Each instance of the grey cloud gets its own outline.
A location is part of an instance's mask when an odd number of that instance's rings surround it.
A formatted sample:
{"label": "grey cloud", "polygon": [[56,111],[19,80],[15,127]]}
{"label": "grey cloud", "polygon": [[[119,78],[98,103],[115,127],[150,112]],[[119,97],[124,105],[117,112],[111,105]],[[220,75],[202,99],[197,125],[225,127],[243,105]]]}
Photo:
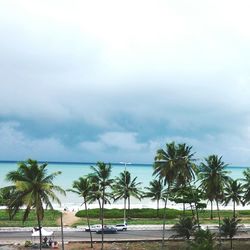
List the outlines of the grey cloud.
{"label": "grey cloud", "polygon": [[[121,150],[126,150],[126,154],[135,159],[137,155],[141,159],[150,159],[145,150],[151,152],[167,138],[181,138],[201,148],[201,152],[210,152],[214,149],[225,154],[234,155],[230,161],[239,161],[235,155],[239,154],[248,161],[248,157],[242,152],[248,152],[249,146],[244,137],[249,125],[250,114],[249,63],[249,46],[250,34],[247,26],[249,19],[246,0],[237,5],[224,0],[217,11],[213,9],[210,1],[194,1],[194,8],[183,1],[181,5],[171,2],[160,1],[158,5],[143,1],[133,4],[134,8],[130,8],[131,0],[121,6],[115,1],[100,4],[100,10],[92,2],[76,1],[74,6],[65,1],[21,2],[14,6],[10,1],[1,4],[0,27],[1,36],[0,47],[0,79],[1,83],[0,100],[0,117],[2,121],[14,120],[24,127],[26,123],[39,124],[44,131],[53,130],[50,134],[38,138],[26,129],[12,125],[2,130],[3,140],[9,146],[10,150],[3,149],[5,155],[26,155],[30,149],[27,145],[37,143],[41,151],[46,152],[47,157],[53,157],[44,145],[48,143],[55,151],[54,158],[62,154],[72,159],[82,157],[82,149],[92,150],[90,157],[96,158],[95,150],[101,150],[98,157],[115,157],[106,149],[111,147]],[[67,147],[64,138],[74,136],[73,142]],[[238,13],[237,18],[231,19],[231,13]],[[137,12],[140,8],[140,19]],[[228,11],[224,11],[224,3]],[[72,131],[78,126],[77,132]],[[219,145],[216,138],[221,140]]]}

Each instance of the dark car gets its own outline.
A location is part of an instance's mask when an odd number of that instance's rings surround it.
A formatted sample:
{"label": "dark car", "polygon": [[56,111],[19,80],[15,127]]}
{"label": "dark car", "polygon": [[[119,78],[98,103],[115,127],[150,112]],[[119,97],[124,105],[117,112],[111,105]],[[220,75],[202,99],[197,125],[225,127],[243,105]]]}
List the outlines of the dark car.
{"label": "dark car", "polygon": [[[110,234],[117,233],[117,229],[115,227],[111,226],[104,226],[103,229],[103,233],[106,234]],[[101,234],[102,232],[102,228],[98,229],[96,232],[97,234]]]}

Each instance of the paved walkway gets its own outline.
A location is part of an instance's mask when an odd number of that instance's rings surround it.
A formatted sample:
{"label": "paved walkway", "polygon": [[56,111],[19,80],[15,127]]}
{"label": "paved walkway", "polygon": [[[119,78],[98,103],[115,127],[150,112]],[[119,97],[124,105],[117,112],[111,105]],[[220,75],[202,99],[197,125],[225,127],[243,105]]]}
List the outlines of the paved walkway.
{"label": "paved walkway", "polygon": [[[163,226],[161,225],[128,225],[128,230],[162,230]],[[31,227],[0,227],[0,232],[4,232],[23,231],[32,231],[33,228]],[[85,231],[83,230],[87,227],[85,226],[77,226],[76,228],[65,226],[64,226],[63,230],[66,231]],[[201,225],[202,229],[218,230],[218,225],[214,224],[203,224]],[[240,227],[239,232],[250,232],[250,224],[245,224]],[[59,227],[44,227],[46,230],[51,231],[59,231],[62,229]],[[173,226],[174,225],[168,225],[167,223],[166,228],[166,230],[170,230]]]}

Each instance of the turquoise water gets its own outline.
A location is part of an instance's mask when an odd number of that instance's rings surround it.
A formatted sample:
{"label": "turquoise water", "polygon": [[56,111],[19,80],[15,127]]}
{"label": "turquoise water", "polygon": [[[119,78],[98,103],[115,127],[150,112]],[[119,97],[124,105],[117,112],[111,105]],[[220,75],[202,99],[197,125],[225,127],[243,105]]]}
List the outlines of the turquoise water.
{"label": "turquoise water", "polygon": [[[64,189],[70,189],[73,181],[78,179],[81,176],[89,174],[91,171],[90,166],[92,165],[88,163],[87,164],[65,163],[49,163],[47,168],[49,174],[56,171],[60,171],[63,173],[55,179],[55,184],[60,186]],[[152,175],[153,169],[151,165],[136,164],[126,165],[127,170],[131,173],[132,177],[137,177],[137,181],[142,183],[141,188],[148,186],[149,182],[153,179]],[[17,169],[17,163],[8,163],[2,162],[0,165],[0,187],[8,185],[5,179],[6,174],[10,171]],[[72,193],[68,193],[66,197],[59,197],[64,205],[73,206],[73,205],[78,206],[81,204],[81,199]],[[245,167],[234,167],[233,166],[226,168],[231,172],[230,176],[234,179],[242,178],[243,176],[242,172],[247,168]],[[112,179],[119,175],[124,169],[124,165],[118,164],[112,164]],[[96,164],[91,164],[94,166]],[[133,201],[138,202],[139,201]]]}

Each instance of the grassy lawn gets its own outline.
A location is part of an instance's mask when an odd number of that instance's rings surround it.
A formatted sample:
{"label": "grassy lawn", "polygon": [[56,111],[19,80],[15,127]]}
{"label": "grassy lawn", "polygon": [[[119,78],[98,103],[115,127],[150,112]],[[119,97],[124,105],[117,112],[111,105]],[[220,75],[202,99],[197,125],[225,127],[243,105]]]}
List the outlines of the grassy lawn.
{"label": "grassy lawn", "polygon": [[[162,224],[163,210],[162,208],[159,214],[160,218],[157,218],[155,209],[131,209],[130,214],[130,219],[127,220],[130,225],[145,224]],[[105,224],[117,224],[123,221],[123,209],[108,209],[104,211],[105,217]],[[213,213],[214,219],[210,220],[210,210],[204,210],[199,212],[200,222],[202,224],[218,224],[218,219],[216,210]],[[182,211],[173,209],[167,209],[167,219],[166,224],[174,224],[178,222],[179,218],[183,213]],[[240,210],[235,214],[242,220],[241,223],[250,223],[250,210]],[[100,224],[99,215],[99,211],[100,210],[96,209],[89,210],[90,220],[91,224]],[[86,217],[85,211],[81,210],[76,215],[80,217],[82,220],[73,225],[75,226],[80,225],[86,225]],[[221,219],[225,217],[232,217],[232,211],[228,210],[220,210]],[[188,210],[184,213],[188,216],[192,216],[192,211]]]}
{"label": "grassy lawn", "polygon": [[[157,218],[156,211],[155,209],[131,209],[130,213],[130,217],[127,222],[131,225],[146,224],[162,224],[163,210],[162,208],[159,214],[160,218]],[[23,212],[21,211],[17,214],[13,220],[9,220],[8,213],[4,210],[0,210],[0,227],[10,227],[19,226],[32,227],[37,225],[36,215],[33,210],[30,214],[29,219],[24,223],[22,223]],[[118,224],[123,222],[123,209],[106,209],[104,215],[105,213],[105,224]],[[44,220],[42,224],[44,226],[58,226],[57,222],[60,217],[60,211],[54,211],[46,210],[45,213]],[[206,210],[199,212],[200,220],[201,224],[218,224],[218,220],[216,211],[214,211],[214,219],[210,221],[210,211]],[[178,210],[172,209],[167,209],[167,224],[175,224],[183,213],[183,212]],[[90,221],[91,224],[100,224],[99,215],[99,209],[89,209]],[[237,213],[238,218],[242,219],[241,223],[250,223],[250,210],[238,210]],[[82,219],[73,225],[75,226],[82,225],[86,225],[86,218],[85,211],[78,211],[76,215]],[[221,213],[221,218],[228,217],[232,217],[232,211],[222,210]],[[186,215],[192,216],[192,212],[187,209]]]}
{"label": "grassy lawn", "polygon": [[[9,220],[8,214],[6,210],[0,210],[0,227],[18,227],[16,226],[25,227],[33,227],[37,225],[37,221],[35,212],[33,211],[31,211],[29,217],[27,221],[23,223],[22,220],[23,215],[23,211],[18,212],[16,216],[12,219],[14,220]],[[42,225],[45,226],[57,226],[56,220],[57,221],[59,217],[60,219],[60,212],[58,211],[45,210],[44,220],[43,221]]]}

